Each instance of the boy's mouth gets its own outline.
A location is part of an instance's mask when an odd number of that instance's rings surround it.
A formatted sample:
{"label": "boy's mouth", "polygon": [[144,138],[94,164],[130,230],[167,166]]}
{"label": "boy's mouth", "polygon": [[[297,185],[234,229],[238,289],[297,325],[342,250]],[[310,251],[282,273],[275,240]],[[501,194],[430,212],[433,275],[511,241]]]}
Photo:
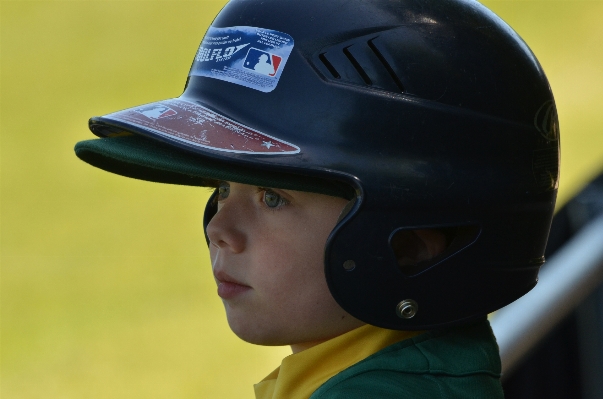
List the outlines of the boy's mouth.
{"label": "boy's mouth", "polygon": [[227,274],[221,271],[215,271],[214,275],[218,284],[217,291],[218,295],[223,299],[230,299],[235,297],[251,289],[251,287],[244,284],[238,281]]}

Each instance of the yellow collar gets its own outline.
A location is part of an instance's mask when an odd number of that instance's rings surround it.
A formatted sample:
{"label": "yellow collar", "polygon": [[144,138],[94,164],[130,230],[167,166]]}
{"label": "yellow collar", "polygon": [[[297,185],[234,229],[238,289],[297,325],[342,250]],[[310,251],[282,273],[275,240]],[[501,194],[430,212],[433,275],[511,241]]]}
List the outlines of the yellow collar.
{"label": "yellow collar", "polygon": [[283,359],[280,367],[275,370],[260,382],[254,386],[256,399],[307,399],[317,389],[329,379],[338,373],[382,349],[395,343],[415,336],[421,333],[416,331],[399,331],[383,329],[369,325],[365,325],[342,335],[298,353],[290,355]]}

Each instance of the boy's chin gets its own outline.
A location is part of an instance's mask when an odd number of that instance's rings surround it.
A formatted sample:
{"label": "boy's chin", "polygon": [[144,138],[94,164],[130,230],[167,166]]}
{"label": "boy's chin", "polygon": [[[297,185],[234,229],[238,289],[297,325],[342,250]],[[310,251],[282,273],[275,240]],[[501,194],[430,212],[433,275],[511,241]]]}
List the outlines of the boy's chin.
{"label": "boy's chin", "polygon": [[289,345],[293,342],[295,342],[295,338],[290,336],[284,332],[274,331],[274,329],[262,328],[258,328],[258,326],[251,326],[240,323],[232,322],[229,319],[229,326],[235,335],[242,340],[251,344],[266,346],[284,346]]}
{"label": "boy's chin", "polygon": [[229,326],[235,335],[244,341],[252,344],[266,346],[290,346],[314,342],[322,342],[357,328],[365,324],[355,318],[349,325],[338,325],[339,328],[327,329],[321,326],[311,331],[307,325],[296,328],[289,326],[267,325],[267,323],[262,324],[251,322],[246,322],[239,320],[233,320],[228,316],[228,322]]}
{"label": "boy's chin", "polygon": [[293,328],[290,326],[284,326],[272,323],[264,322],[259,322],[255,319],[251,320],[245,318],[241,319],[233,317],[227,314],[228,323],[230,328],[237,337],[246,342],[257,345],[266,346],[284,346],[293,345],[299,342],[304,342],[311,339],[312,331],[303,331],[301,327],[297,328]]}

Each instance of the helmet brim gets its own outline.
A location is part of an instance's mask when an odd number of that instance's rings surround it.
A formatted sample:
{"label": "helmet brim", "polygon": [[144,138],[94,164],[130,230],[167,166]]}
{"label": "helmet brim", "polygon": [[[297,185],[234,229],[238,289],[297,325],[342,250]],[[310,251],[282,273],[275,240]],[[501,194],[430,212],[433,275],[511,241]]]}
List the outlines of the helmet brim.
{"label": "helmet brim", "polygon": [[183,150],[168,143],[160,142],[126,130],[119,136],[81,141],[76,144],[75,153],[79,158],[95,167],[120,175],[148,181],[183,185],[215,187],[219,181],[229,181],[258,186],[312,192],[350,199],[355,195],[352,188],[339,182],[303,175],[238,165]]}

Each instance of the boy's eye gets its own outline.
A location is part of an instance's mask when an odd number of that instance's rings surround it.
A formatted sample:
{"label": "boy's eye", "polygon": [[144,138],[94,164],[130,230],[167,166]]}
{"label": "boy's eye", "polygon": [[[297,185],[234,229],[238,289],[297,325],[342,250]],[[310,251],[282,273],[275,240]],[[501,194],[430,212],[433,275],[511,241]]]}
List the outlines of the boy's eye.
{"label": "boy's eye", "polygon": [[270,208],[277,208],[287,203],[287,201],[275,192],[269,190],[265,190],[264,193],[263,200],[266,205]]}
{"label": "boy's eye", "polygon": [[217,196],[219,201],[222,200],[226,199],[229,195],[230,191],[230,186],[226,183],[221,183],[218,188],[218,196]]}

